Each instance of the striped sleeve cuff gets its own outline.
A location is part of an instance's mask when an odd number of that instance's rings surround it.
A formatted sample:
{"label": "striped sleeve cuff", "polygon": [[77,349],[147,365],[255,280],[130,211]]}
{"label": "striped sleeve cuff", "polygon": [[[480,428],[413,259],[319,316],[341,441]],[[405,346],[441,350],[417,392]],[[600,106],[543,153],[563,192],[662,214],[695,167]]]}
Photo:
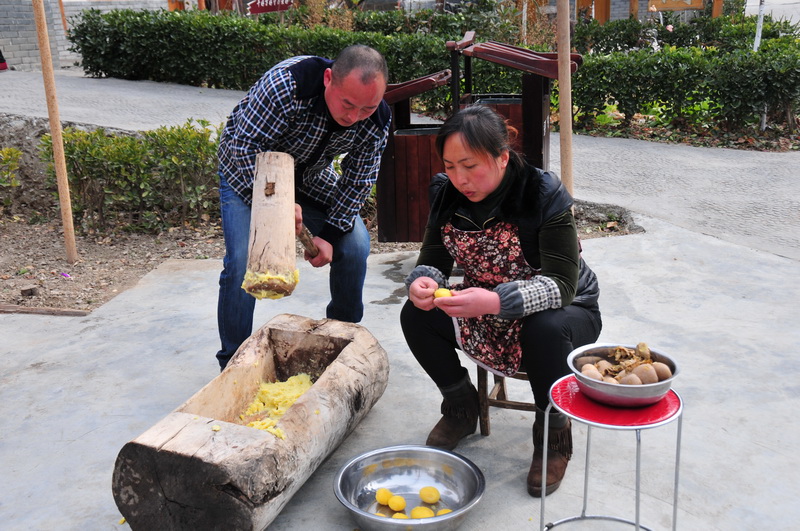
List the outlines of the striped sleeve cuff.
{"label": "striped sleeve cuff", "polygon": [[545,276],[537,276],[531,279],[510,282],[499,285],[493,289],[499,295],[501,308],[498,317],[506,319],[518,319],[546,309],[556,309],[561,307],[561,297],[558,286],[554,280]]}
{"label": "striped sleeve cuff", "polygon": [[439,287],[448,287],[447,279],[443,273],[433,266],[419,265],[406,277],[405,282],[406,289],[408,290],[411,284],[419,277],[428,277],[436,281]]}

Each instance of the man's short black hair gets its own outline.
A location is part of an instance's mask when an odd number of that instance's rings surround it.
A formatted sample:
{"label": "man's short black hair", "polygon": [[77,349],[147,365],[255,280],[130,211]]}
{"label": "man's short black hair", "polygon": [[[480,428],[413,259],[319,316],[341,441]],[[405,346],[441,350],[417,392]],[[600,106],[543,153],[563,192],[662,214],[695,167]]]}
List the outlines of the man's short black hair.
{"label": "man's short black hair", "polygon": [[332,67],[332,72],[334,80],[341,80],[351,73],[354,69],[358,69],[362,71],[361,82],[364,84],[371,82],[378,73],[383,77],[384,81],[388,83],[388,67],[384,57],[376,50],[368,46],[358,44],[349,46],[342,50],[336,58]]}

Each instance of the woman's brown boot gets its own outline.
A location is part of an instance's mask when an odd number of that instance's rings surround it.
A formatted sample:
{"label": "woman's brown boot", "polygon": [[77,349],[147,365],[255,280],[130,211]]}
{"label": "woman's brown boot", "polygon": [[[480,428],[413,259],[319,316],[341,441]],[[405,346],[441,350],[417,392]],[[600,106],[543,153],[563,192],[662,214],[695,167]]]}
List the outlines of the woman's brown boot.
{"label": "woman's brown boot", "polygon": [[[550,418],[548,440],[548,452],[546,470],[546,479],[545,496],[557,490],[565,474],[567,466],[572,454],[571,422],[567,417],[556,411],[551,411]],[[534,497],[542,497],[542,491],[544,420],[544,412],[537,408],[535,422],[533,426],[533,437],[534,449],[531,466],[527,479],[527,489],[529,494]]]}
{"label": "woman's brown boot", "polygon": [[463,380],[456,384],[440,389],[444,398],[441,407],[441,412],[443,416],[430,433],[426,441],[427,445],[449,450],[455,449],[460,440],[476,431],[479,413],[479,407],[477,391],[471,382],[468,375]]}

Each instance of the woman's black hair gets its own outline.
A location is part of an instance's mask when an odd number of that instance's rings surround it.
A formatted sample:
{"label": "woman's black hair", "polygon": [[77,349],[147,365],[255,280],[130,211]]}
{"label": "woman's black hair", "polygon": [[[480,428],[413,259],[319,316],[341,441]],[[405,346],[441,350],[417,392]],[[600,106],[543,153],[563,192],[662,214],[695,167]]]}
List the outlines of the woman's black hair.
{"label": "woman's black hair", "polygon": [[510,140],[510,132],[516,135],[516,129],[508,126],[505,119],[491,108],[483,105],[472,105],[461,110],[448,118],[440,128],[435,143],[437,152],[442,158],[445,140],[452,134],[460,133],[466,145],[472,150],[479,153],[485,153],[494,158],[499,157],[507,149],[513,158],[517,155],[511,147]]}

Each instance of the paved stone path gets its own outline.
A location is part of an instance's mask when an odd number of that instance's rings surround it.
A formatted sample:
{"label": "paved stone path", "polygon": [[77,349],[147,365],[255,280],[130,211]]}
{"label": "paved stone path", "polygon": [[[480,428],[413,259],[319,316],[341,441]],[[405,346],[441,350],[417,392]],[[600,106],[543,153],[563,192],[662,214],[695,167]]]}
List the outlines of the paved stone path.
{"label": "paved stone path", "polygon": [[[752,248],[800,261],[800,152],[774,153],[715,148],[705,148],[631,140],[573,136],[573,175],[575,196],[580,199],[617,205],[670,222],[678,226]],[[551,169],[559,171],[558,135],[551,138]]]}

